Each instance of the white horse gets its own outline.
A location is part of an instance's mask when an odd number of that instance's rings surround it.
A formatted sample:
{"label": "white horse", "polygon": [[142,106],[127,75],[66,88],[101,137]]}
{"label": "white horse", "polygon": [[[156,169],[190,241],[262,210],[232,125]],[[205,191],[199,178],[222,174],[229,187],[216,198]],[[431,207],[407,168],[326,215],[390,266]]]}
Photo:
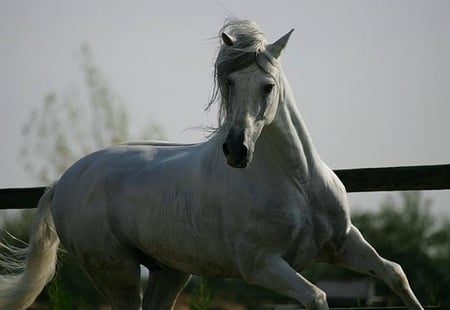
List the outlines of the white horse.
{"label": "white horse", "polygon": [[[97,288],[114,309],[170,309],[192,274],[213,277],[241,277],[249,283],[267,288],[294,299],[310,309],[328,309],[325,293],[298,273],[313,262],[328,262],[379,278],[395,291],[410,309],[423,309],[412,291],[400,266],[380,257],[350,222],[345,188],[329,167],[318,156],[280,66],[279,57],[292,31],[272,44],[267,44],[263,34],[253,22],[230,19],[221,31],[222,43],[215,65],[216,89],[215,98],[220,100],[219,127],[209,140],[201,144],[186,145],[159,143],[133,143],[114,146],[91,154],[74,164],[41,198],[32,230],[31,240],[20,273],[2,276],[0,286],[0,309],[26,309],[54,274],[59,241],[74,255]],[[140,264],[151,270],[149,282],[141,301]]]}

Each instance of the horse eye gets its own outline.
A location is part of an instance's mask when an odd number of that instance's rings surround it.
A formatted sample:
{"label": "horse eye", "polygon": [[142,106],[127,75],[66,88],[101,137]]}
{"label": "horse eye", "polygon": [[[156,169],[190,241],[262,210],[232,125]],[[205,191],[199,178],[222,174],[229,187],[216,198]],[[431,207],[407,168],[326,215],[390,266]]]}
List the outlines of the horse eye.
{"label": "horse eye", "polygon": [[263,91],[264,95],[269,95],[271,92],[274,86],[274,84],[267,84],[263,87]]}

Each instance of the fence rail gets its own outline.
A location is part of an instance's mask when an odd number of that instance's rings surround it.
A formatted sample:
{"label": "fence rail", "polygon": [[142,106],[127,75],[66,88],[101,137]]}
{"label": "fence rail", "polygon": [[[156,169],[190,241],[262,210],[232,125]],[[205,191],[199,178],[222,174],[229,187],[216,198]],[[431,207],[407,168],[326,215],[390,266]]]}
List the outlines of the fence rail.
{"label": "fence rail", "polygon": [[450,189],[450,164],[444,165],[412,166],[377,168],[345,169],[346,170],[335,170],[335,172],[344,184],[348,192],[394,191],[417,190],[437,190]]}
{"label": "fence rail", "polygon": [[[450,164],[444,165],[414,166],[374,168],[346,169],[342,169],[334,171],[344,184],[348,192],[394,191],[413,190],[435,190],[450,189]],[[0,189],[0,209],[26,209],[35,208],[45,189],[44,185],[39,187],[9,188]]]}

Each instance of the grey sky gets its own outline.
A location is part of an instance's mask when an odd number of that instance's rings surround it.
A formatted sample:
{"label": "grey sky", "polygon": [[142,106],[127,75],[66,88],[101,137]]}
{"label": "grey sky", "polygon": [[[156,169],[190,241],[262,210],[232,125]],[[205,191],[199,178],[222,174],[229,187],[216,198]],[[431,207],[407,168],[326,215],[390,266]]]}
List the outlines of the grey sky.
{"label": "grey sky", "polygon": [[[241,18],[252,19],[259,23],[271,42],[292,28],[296,28],[282,60],[299,106],[322,158],[333,168],[369,167],[398,165],[450,163],[449,123],[450,107],[450,1],[257,1],[150,1],[20,1],[6,0],[0,2],[0,139],[2,146],[0,166],[0,187],[34,185],[35,181],[24,172],[17,158],[22,137],[20,131],[32,108],[40,104],[48,91],[61,93],[68,88],[82,83],[77,64],[77,52],[83,43],[89,43],[97,64],[105,74],[112,88],[124,99],[131,114],[134,130],[142,128],[146,122],[154,120],[164,126],[171,140],[187,142],[202,140],[202,132],[185,128],[215,124],[215,109],[208,114],[203,111],[211,93],[212,83],[212,67],[217,45],[213,38],[230,12]],[[375,206],[384,194],[351,194],[352,206]],[[436,208],[450,213],[450,192],[426,192],[435,200]]]}

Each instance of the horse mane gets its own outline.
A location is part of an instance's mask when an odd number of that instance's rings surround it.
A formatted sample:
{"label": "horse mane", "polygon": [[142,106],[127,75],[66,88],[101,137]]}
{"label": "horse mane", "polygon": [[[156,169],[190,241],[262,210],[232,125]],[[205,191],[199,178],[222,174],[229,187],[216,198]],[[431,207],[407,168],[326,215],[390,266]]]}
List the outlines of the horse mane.
{"label": "horse mane", "polygon": [[228,99],[228,83],[227,78],[230,73],[243,69],[255,63],[263,70],[271,75],[273,71],[273,67],[278,61],[265,51],[265,47],[267,44],[264,34],[257,23],[249,20],[231,19],[227,19],[222,27],[219,31],[219,39],[224,32],[235,38],[235,43],[231,46],[224,44],[222,40],[214,66],[214,80],[213,93],[209,102],[206,108],[207,111],[215,102],[219,103],[218,119],[219,127],[214,130],[218,133],[226,122],[229,111],[230,111]]}

